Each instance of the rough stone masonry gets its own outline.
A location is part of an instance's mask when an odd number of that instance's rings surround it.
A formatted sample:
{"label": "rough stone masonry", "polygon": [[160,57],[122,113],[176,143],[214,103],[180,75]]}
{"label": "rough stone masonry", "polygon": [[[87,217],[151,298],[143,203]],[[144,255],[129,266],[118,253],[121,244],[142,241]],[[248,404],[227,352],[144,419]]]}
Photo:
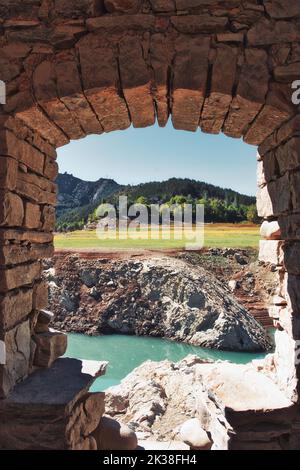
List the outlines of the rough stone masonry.
{"label": "rough stone masonry", "polygon": [[[200,127],[204,132],[225,134],[259,146],[258,167],[258,206],[260,215],[265,219],[260,252],[261,259],[275,264],[278,275],[278,292],[269,311],[276,325],[276,351],[272,362],[277,384],[292,403],[299,404],[300,278],[300,124],[299,109],[291,102],[292,82],[300,78],[300,3],[286,0],[59,0],[0,0],[0,80],[5,82],[7,94],[5,105],[0,105],[0,258],[1,264],[0,287],[0,395],[3,399],[13,392],[14,387],[34,371],[42,373],[44,366],[50,367],[66,346],[65,336],[48,329],[43,312],[47,304],[47,286],[41,280],[41,259],[52,255],[56,194],[55,178],[57,174],[56,148],[88,135],[135,127],[146,127],[157,121],[163,127],[171,117],[174,128],[195,131]],[[295,438],[300,427],[295,420],[290,427],[290,434]]]}

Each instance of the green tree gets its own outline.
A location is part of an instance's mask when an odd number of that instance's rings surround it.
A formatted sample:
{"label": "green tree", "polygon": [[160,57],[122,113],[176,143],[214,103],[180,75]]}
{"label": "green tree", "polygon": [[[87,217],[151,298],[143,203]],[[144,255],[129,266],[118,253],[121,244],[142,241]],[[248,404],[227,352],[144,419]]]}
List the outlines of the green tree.
{"label": "green tree", "polygon": [[258,224],[260,221],[260,219],[258,215],[256,206],[255,204],[248,206],[246,217],[247,215],[247,221],[251,222],[252,223]]}
{"label": "green tree", "polygon": [[139,204],[146,205],[146,207],[149,203],[148,199],[144,196],[140,196],[136,199],[135,203],[136,201],[136,204]]}

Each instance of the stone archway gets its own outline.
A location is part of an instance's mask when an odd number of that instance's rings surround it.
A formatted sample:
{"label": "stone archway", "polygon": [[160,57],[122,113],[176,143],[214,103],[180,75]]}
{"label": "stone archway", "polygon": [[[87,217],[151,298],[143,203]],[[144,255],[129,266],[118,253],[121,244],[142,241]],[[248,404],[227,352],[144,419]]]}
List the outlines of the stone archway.
{"label": "stone archway", "polygon": [[[1,268],[0,289],[0,378],[1,412],[9,423],[10,400],[18,384],[35,370],[50,365],[65,347],[57,335],[42,341],[38,331],[47,331],[47,321],[40,312],[47,304],[47,287],[41,280],[41,259],[51,256],[55,218],[56,187],[54,183],[57,173],[56,148],[90,134],[151,125],[156,121],[163,127],[171,116],[174,128],[195,131],[200,127],[204,132],[225,134],[259,146],[258,169],[258,206],[260,214],[266,220],[263,227],[260,258],[276,265],[278,274],[278,296],[270,310],[277,326],[275,355],[272,359],[278,385],[291,403],[299,404],[299,378],[300,302],[300,215],[300,120],[297,107],[292,104],[292,82],[300,77],[300,5],[284,0],[247,1],[224,0],[79,0],[70,3],[66,0],[0,0],[1,33],[0,78],[6,83],[7,103],[0,107],[0,249]],[[63,437],[57,446],[73,448],[94,448],[87,433],[77,437]],[[58,431],[64,434],[70,411]],[[102,399],[88,395],[84,402]],[[83,399],[81,394],[76,405],[79,411]],[[7,446],[2,435],[0,447]]]}

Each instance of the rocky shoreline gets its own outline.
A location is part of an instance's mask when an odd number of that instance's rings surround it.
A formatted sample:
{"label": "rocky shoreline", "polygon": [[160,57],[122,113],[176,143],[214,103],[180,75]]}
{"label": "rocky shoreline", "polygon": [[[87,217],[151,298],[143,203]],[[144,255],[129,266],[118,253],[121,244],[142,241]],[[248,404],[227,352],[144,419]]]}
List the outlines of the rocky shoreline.
{"label": "rocky shoreline", "polygon": [[45,264],[45,276],[50,286],[50,308],[55,314],[54,327],[62,331],[83,333],[93,335],[116,333],[153,336],[166,338],[208,348],[232,351],[255,352],[270,350],[272,346],[265,329],[237,301],[226,284],[207,270],[190,262],[183,258],[163,255],[147,257],[116,259],[97,258],[93,259],[74,254],[58,254]]}
{"label": "rocky shoreline", "polygon": [[181,448],[179,444],[184,443],[193,449],[249,449],[280,450],[284,444],[284,439],[290,432],[288,421],[293,413],[293,406],[270,378],[258,372],[258,364],[254,362],[247,365],[239,365],[221,361],[210,363],[191,355],[176,363],[168,361],[156,362],[148,361],[134,370],[118,385],[107,390],[105,394],[105,404],[106,414],[134,431],[140,444],[151,442],[172,443],[174,448]]}

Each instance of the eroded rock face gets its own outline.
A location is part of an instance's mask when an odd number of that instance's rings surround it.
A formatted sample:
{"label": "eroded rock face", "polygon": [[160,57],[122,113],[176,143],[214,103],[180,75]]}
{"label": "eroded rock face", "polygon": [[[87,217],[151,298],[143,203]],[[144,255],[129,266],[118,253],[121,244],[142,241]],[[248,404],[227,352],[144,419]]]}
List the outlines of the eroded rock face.
{"label": "eroded rock face", "polygon": [[109,333],[121,333],[164,337],[204,347],[240,351],[255,351],[266,350],[271,346],[264,330],[230,294],[229,289],[201,267],[192,266],[185,261],[165,256],[151,259],[121,260],[106,261],[82,259],[77,255],[62,255],[56,257],[54,263],[50,261],[45,275],[50,282],[50,305],[56,316],[54,324],[58,329],[94,334]]}

